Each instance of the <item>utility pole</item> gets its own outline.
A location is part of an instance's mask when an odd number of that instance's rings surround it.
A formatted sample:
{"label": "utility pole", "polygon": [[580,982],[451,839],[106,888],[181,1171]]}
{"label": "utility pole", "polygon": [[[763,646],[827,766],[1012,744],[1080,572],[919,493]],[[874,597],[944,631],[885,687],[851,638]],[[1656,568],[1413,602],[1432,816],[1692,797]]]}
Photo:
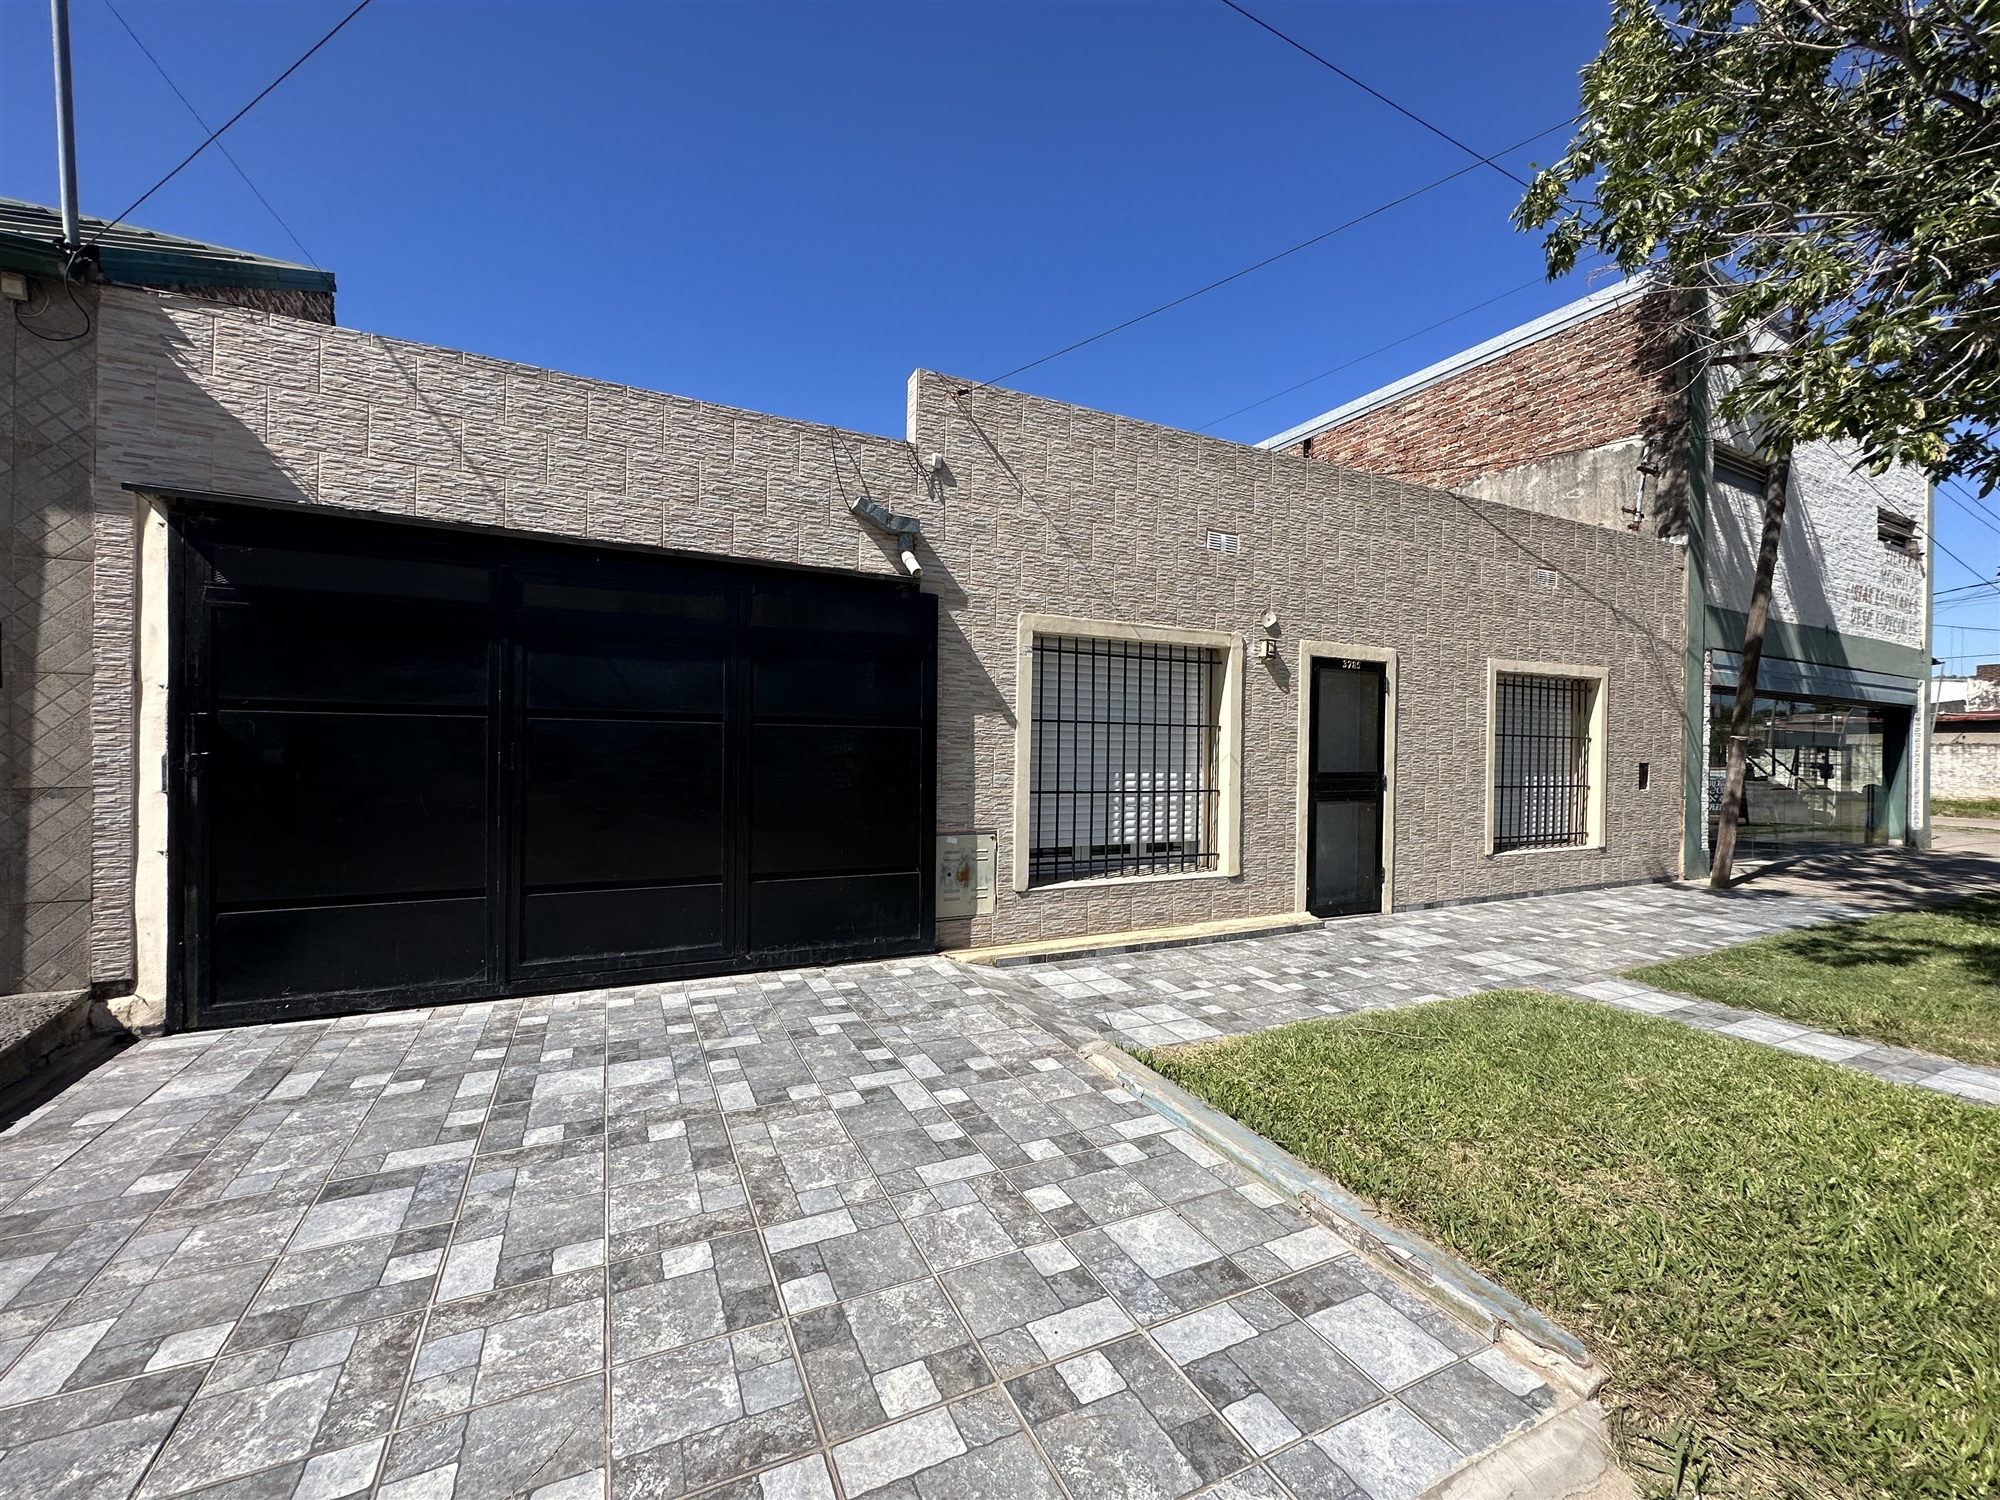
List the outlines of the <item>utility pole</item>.
{"label": "utility pole", "polygon": [[1730,885],[1747,774],[1748,738],[1754,711],[1754,703],[1787,499],[1790,453],[1789,446],[1771,462],[1766,481],[1763,525],[1747,618],[1727,748],[1725,781],[1710,880],[1711,887],[1722,890]]}
{"label": "utility pole", "polygon": [[80,252],[82,245],[79,220],[68,0],[51,0],[52,37],[54,61],[58,164],[64,249],[71,257]]}

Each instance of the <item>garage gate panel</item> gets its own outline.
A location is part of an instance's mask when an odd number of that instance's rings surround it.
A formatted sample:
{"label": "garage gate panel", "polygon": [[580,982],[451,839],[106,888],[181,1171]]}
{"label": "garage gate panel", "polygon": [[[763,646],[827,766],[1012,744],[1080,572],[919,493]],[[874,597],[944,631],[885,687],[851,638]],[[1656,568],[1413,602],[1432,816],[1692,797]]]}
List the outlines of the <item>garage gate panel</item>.
{"label": "garage gate panel", "polygon": [[936,601],[906,583],[473,539],[422,529],[216,509],[176,515],[170,878],[176,883],[176,1012],[181,1025],[213,1025],[924,951],[933,937],[927,859],[933,828]]}

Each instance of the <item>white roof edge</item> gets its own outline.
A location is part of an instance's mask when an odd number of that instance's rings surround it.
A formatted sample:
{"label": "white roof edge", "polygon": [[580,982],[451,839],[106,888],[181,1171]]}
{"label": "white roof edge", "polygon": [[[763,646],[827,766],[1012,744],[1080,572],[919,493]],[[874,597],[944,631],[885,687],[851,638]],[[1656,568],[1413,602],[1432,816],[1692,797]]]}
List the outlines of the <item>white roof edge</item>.
{"label": "white roof edge", "polygon": [[1495,360],[1647,293],[1650,283],[1643,277],[1627,278],[1464,351],[1357,398],[1254,445],[1267,450],[1283,448],[1353,420],[1457,374]]}

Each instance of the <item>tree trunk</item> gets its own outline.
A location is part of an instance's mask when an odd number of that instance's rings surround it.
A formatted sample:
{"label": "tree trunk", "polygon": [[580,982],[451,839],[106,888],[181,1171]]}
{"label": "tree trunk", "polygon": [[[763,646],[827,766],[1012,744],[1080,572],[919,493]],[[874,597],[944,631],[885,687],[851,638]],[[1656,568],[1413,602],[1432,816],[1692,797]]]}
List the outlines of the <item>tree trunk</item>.
{"label": "tree trunk", "polygon": [[1747,775],[1748,740],[1787,499],[1790,454],[1787,450],[1772,461],[1766,483],[1763,525],[1747,618],[1726,755],[1725,780],[1710,879],[1713,889],[1726,889],[1731,881]]}

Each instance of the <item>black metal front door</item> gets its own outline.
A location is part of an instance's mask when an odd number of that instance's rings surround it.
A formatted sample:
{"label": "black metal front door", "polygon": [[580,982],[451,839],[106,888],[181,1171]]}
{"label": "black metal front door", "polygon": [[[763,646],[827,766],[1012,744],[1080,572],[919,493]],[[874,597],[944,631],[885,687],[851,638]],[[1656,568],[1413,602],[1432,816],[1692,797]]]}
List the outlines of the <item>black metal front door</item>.
{"label": "black metal front door", "polygon": [[178,1021],[214,1025],[922,951],[930,947],[936,601],[905,583],[469,539],[436,531],[222,510],[176,516],[176,657],[170,774]]}
{"label": "black metal front door", "polygon": [[1332,916],[1381,910],[1382,891],[1382,819],[1385,779],[1383,763],[1386,680],[1381,662],[1315,658],[1311,663],[1311,735],[1308,822],[1308,909],[1317,916]]}

